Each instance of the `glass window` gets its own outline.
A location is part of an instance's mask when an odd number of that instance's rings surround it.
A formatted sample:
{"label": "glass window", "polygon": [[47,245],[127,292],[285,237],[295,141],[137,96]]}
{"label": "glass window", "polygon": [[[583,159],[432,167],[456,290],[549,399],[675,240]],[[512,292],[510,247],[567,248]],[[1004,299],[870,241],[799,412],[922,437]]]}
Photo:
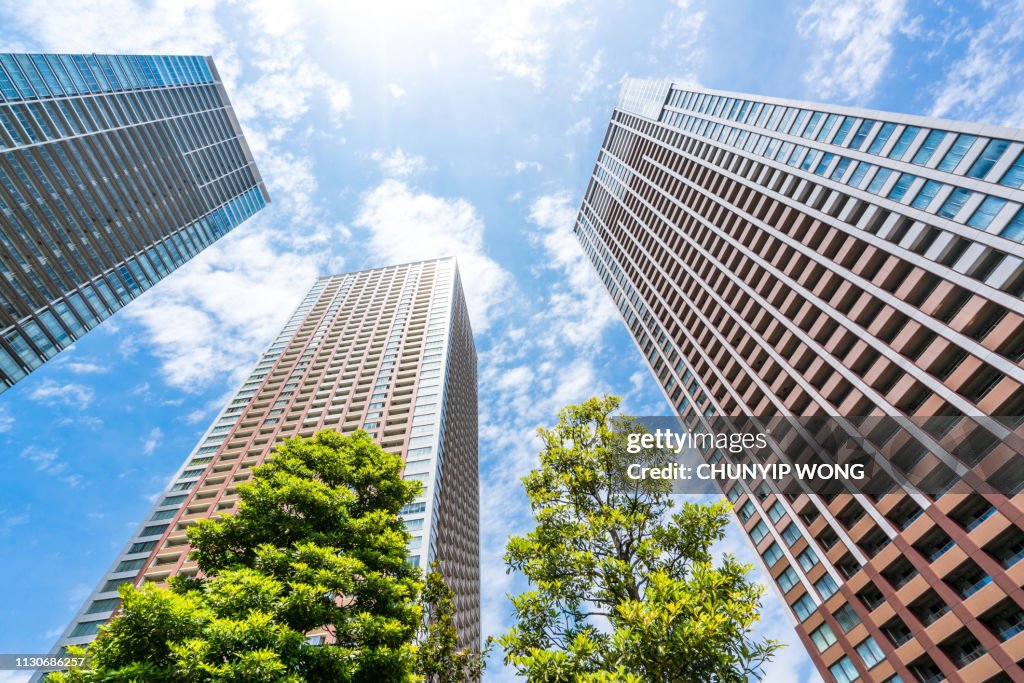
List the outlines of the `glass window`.
{"label": "glass window", "polygon": [[800,598],[792,604],[792,606],[795,613],[801,621],[806,620],[810,615],[814,613],[816,606],[809,594],[805,593],[800,596]]}
{"label": "glass window", "polygon": [[861,623],[861,621],[854,608],[848,602],[839,608],[833,615],[839,624],[844,633],[849,632],[852,628]]}
{"label": "glass window", "polygon": [[773,542],[765,551],[763,554],[763,558],[767,567],[772,567],[782,558],[783,554],[779,546]]}
{"label": "glass window", "polygon": [[819,593],[823,599],[827,599],[833,595],[838,591],[838,587],[836,583],[830,575],[826,574],[814,584]]}
{"label": "glass window", "polygon": [[912,183],[916,180],[916,176],[911,174],[903,173],[888,193],[888,198],[897,201],[902,200]]}
{"label": "glass window", "polygon": [[920,165],[926,165],[931,159],[936,149],[940,146],[946,135],[945,131],[934,130],[929,132],[922,144],[912,159],[912,163]]}
{"label": "glass window", "polygon": [[1024,240],[1024,208],[1021,208],[1000,233],[1001,236],[1019,242]]}
{"label": "glass window", "polygon": [[937,212],[939,216],[952,219],[958,214],[960,210],[974,192],[961,188],[956,188],[953,191],[942,205]]}
{"label": "glass window", "polygon": [[795,523],[791,523],[782,531],[782,535],[787,544],[791,546],[801,537],[801,533]]}
{"label": "glass window", "polygon": [[773,522],[777,522],[783,517],[784,513],[784,509],[780,501],[776,500],[769,509],[768,512],[769,517],[771,518]]}
{"label": "glass window", "polygon": [[851,163],[851,159],[845,157],[841,157],[830,177],[832,180],[841,180]]}
{"label": "glass window", "polygon": [[1007,170],[999,181],[1000,184],[1012,187],[1020,187],[1024,182],[1024,152],[1022,152],[1008,170]]}
{"label": "glass window", "polygon": [[878,154],[885,145],[892,133],[896,129],[896,124],[892,123],[884,123],[878,132],[874,140],[867,151],[872,154]]}
{"label": "glass window", "polygon": [[831,144],[836,145],[841,145],[847,136],[853,125],[854,121],[854,117],[845,117],[844,119],[838,128],[835,137],[831,140]]}
{"label": "glass window", "polygon": [[911,204],[914,208],[923,209],[927,209],[941,187],[942,183],[932,180],[927,180],[918,192]]}
{"label": "glass window", "polygon": [[768,533],[768,529],[763,520],[757,523],[751,530],[750,534],[755,544],[761,541]]}
{"label": "glass window", "polygon": [[823,652],[836,642],[837,638],[828,624],[823,624],[819,627],[811,632],[810,636],[816,647],[819,652]]}
{"label": "glass window", "polygon": [[977,160],[971,166],[966,175],[973,178],[983,179],[997,162],[1010,143],[1005,140],[994,139],[988,143]]}
{"label": "glass window", "polygon": [[946,153],[937,168],[944,171],[953,171],[976,139],[977,136],[961,134]]}
{"label": "glass window", "polygon": [[804,571],[808,571],[814,567],[819,561],[816,555],[812,549],[808,548],[799,554],[797,558],[799,563],[804,570]]}
{"label": "glass window", "polygon": [[872,167],[872,165],[865,162],[859,162],[847,183],[850,187],[859,188],[866,174]]}
{"label": "glass window", "polygon": [[888,156],[893,159],[901,159],[908,148],[916,137],[920,129],[915,126],[909,126],[905,128],[890,152]]}
{"label": "glass window", "polygon": [[878,194],[892,173],[891,169],[885,168],[879,168],[876,174],[870,183],[867,188],[868,192],[875,194]]}
{"label": "glass window", "polygon": [[858,126],[857,131],[850,142],[849,149],[859,149],[864,142],[870,130],[874,124],[874,120],[866,119]]}
{"label": "glass window", "polygon": [[787,592],[797,584],[799,580],[795,571],[791,567],[787,567],[776,579],[780,587],[784,593]]}
{"label": "glass window", "polygon": [[855,648],[869,669],[873,667],[885,659],[883,652],[873,637],[869,636]]}
{"label": "glass window", "polygon": [[747,500],[744,505],[740,508],[739,512],[739,516],[743,522],[748,521],[755,513],[755,507],[751,500]]}
{"label": "glass window", "polygon": [[1007,202],[1005,199],[989,196],[977,208],[966,224],[979,229],[984,229],[989,226],[994,218]]}
{"label": "glass window", "polygon": [[829,670],[833,675],[838,683],[851,683],[859,678],[859,676],[854,665],[848,656],[844,656],[835,664],[829,667]]}

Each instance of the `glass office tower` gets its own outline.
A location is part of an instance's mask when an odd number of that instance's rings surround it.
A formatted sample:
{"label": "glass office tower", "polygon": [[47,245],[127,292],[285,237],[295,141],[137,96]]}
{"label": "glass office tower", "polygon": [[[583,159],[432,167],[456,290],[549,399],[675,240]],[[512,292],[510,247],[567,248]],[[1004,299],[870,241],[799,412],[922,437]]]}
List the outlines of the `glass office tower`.
{"label": "glass office tower", "polygon": [[0,54],[0,343],[0,392],[6,389],[266,205],[269,198],[211,57],[37,54]]}
{"label": "glass office tower", "polygon": [[[691,88],[670,82],[630,80],[624,83],[574,230],[676,413],[685,425],[712,431],[722,416],[818,416],[861,438],[865,449],[886,462],[894,480],[918,482],[865,492],[845,482],[839,491],[781,488],[772,480],[729,481],[722,487],[792,614],[797,631],[826,681],[1024,681],[1024,495],[1022,416],[1024,412],[1024,190],[1024,132],[991,126]],[[899,416],[915,426],[897,433],[864,416]],[[730,461],[729,453],[705,452],[708,461]]]}
{"label": "glass office tower", "polygon": [[385,450],[403,455],[405,478],[424,482],[424,494],[404,509],[402,515],[412,536],[408,549],[410,561],[425,568],[435,561],[455,596],[455,622],[462,645],[480,648],[479,503],[476,352],[456,260],[448,258],[319,278],[234,396],[205,433],[61,638],[56,647],[89,643],[119,604],[117,589],[123,582],[164,581],[174,574],[195,575],[198,569],[190,559],[186,530],[195,520],[233,511],[237,502],[236,485],[251,478],[251,468],[262,463],[281,439],[332,428],[346,434],[361,428],[374,436]]}

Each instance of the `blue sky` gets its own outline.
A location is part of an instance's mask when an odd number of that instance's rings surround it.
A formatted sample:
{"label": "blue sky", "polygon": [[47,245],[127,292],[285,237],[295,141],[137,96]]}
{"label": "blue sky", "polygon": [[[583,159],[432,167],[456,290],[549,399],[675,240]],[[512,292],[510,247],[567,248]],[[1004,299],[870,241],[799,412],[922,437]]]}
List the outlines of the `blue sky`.
{"label": "blue sky", "polygon": [[[173,53],[214,55],[271,194],[274,203],[0,398],[3,492],[0,509],[0,652],[46,652],[217,410],[318,275],[456,253],[466,283],[480,357],[482,548],[485,634],[495,634],[509,622],[505,593],[521,588],[500,563],[505,537],[526,527],[526,506],[517,481],[535,462],[535,426],[551,423],[558,406],[606,391],[625,396],[627,409],[639,415],[666,412],[660,394],[570,233],[622,77],[671,77],[717,88],[1020,126],[1024,124],[1024,4],[850,0],[773,3],[737,0],[657,2],[545,0],[402,2],[396,0],[289,3],[197,0],[34,2],[0,0],[0,51]],[[768,680],[818,681],[774,592],[766,595],[764,633],[791,643],[772,666]],[[722,546],[746,559],[752,555],[734,531]],[[487,681],[510,679],[494,657]],[[22,679],[0,671],[0,681]]]}

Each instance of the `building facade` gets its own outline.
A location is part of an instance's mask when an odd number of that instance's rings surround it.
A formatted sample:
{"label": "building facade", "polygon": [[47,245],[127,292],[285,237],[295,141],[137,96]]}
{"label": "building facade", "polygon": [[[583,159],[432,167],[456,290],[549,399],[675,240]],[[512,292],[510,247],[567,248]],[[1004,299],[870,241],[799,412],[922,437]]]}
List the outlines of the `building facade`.
{"label": "building facade", "polygon": [[347,434],[361,428],[374,436],[385,450],[401,454],[405,462],[403,477],[424,482],[424,492],[401,513],[412,536],[408,549],[410,562],[426,568],[435,561],[455,596],[455,623],[463,645],[480,648],[479,503],[476,352],[456,260],[448,258],[319,278],[234,396],[207,430],[55,646],[88,644],[119,605],[117,589],[123,582],[165,582],[172,574],[196,575],[196,564],[190,561],[186,529],[196,520],[234,511],[237,501],[235,485],[251,479],[251,469],[263,462],[280,440],[330,428]]}
{"label": "building facade", "polygon": [[[1024,190],[1024,132],[990,126],[690,88],[670,82],[629,80],[623,86],[574,230],[675,412],[687,427],[707,426],[726,416],[823,416],[854,435],[902,481],[918,482],[866,493],[845,482],[839,492],[787,489],[770,480],[730,481],[721,486],[792,615],[800,638],[826,681],[949,681],[969,683],[1024,680],[1024,495],[1022,420],[1024,413]],[[899,416],[913,425],[895,437],[864,416]],[[717,463],[731,456],[714,450],[703,456]],[[957,448],[968,433],[973,447]]]}
{"label": "building facade", "polygon": [[266,205],[269,198],[211,57],[41,54],[0,54],[0,371],[2,392]]}

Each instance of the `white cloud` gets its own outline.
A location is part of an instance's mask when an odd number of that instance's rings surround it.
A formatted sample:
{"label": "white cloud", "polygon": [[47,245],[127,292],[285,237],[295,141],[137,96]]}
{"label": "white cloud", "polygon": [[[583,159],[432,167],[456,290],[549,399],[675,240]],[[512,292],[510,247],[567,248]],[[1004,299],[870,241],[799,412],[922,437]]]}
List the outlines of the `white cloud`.
{"label": "white cloud", "polygon": [[0,406],[0,433],[11,431],[15,423],[14,417],[10,414],[5,406]]}
{"label": "white cloud", "polygon": [[281,248],[266,231],[254,231],[251,225],[247,235],[230,234],[182,267],[176,274],[145,294],[124,310],[123,315],[141,324],[146,331],[154,353],[161,360],[163,373],[168,384],[185,390],[193,390],[228,372],[235,371],[228,379],[235,381],[277,331],[311,284],[317,271],[316,257]]}
{"label": "white cloud", "polygon": [[406,154],[402,149],[396,148],[388,152],[377,150],[372,153],[371,157],[380,167],[385,174],[394,178],[402,178],[419,174],[427,170],[428,166],[426,160],[423,156]]}
{"label": "white cloud", "polygon": [[12,529],[18,526],[26,524],[30,519],[28,514],[24,513],[15,513],[8,510],[0,511],[0,537],[4,537],[9,535]]}
{"label": "white cloud", "polygon": [[62,472],[66,469],[66,464],[60,461],[58,451],[40,448],[36,446],[30,446],[23,449],[20,454],[21,458],[27,460],[35,465],[36,471],[52,475],[58,474]]}
{"label": "white cloud", "polygon": [[619,315],[580,246],[573,232],[576,214],[575,205],[571,203],[568,193],[563,192],[538,197],[530,207],[530,221],[539,228],[532,236],[542,244],[546,251],[548,264],[561,272],[561,279],[553,286],[545,309],[550,320],[550,329],[556,329],[561,340],[585,348],[593,348],[598,345],[605,330],[619,320]]}
{"label": "white cloud", "polygon": [[798,19],[797,30],[802,37],[810,40],[810,68],[804,73],[804,80],[819,99],[837,98],[858,102],[870,97],[886,70],[892,54],[892,39],[906,19],[905,0],[813,0]]}
{"label": "white cloud", "polygon": [[540,162],[534,161],[527,161],[519,160],[514,163],[514,167],[516,174],[521,173],[527,170],[532,170],[538,173],[543,172],[543,166]]}
{"label": "white cloud", "polygon": [[695,74],[698,66],[702,63],[706,55],[699,38],[708,14],[706,10],[695,8],[693,0],[675,0],[663,17],[658,31],[651,40],[651,48],[653,52],[649,57],[649,61],[656,64],[660,62],[664,53],[668,52],[671,56],[671,61],[676,79],[684,83],[696,83],[697,79]]}
{"label": "white cloud", "polygon": [[564,133],[565,136],[571,136],[580,134],[582,135],[586,135],[590,133],[592,129],[592,122],[591,117],[586,116],[572,124]]}
{"label": "white cloud", "polygon": [[512,281],[510,275],[484,252],[484,224],[472,204],[464,199],[447,199],[416,191],[401,181],[389,179],[363,195],[354,225],[369,230],[368,250],[381,265],[401,263],[452,255],[457,257],[460,271],[465,282],[473,284],[466,287],[467,302],[474,329],[479,332],[489,328],[496,307],[510,294],[508,288]]}
{"label": "white cloud", "polygon": [[968,42],[965,54],[951,66],[935,97],[930,114],[936,117],[951,117],[985,122],[1019,128],[1024,126],[1024,53],[1021,47],[1024,39],[1024,9],[1019,2],[1013,0],[994,5],[993,17],[977,29],[964,31],[962,35]]}
{"label": "white cloud", "polygon": [[600,76],[603,63],[603,53],[599,49],[593,56],[590,61],[583,70],[577,81],[577,86],[576,91],[573,97],[574,101],[580,101],[584,95],[596,88],[600,82]]}
{"label": "white cloud", "polygon": [[100,374],[108,372],[110,368],[92,362],[84,361],[68,361],[62,365],[75,374]]}
{"label": "white cloud", "polygon": [[142,450],[145,455],[152,455],[159,446],[164,436],[163,431],[158,427],[154,427],[144,439]]}
{"label": "white cloud", "polygon": [[407,94],[407,90],[400,85],[396,83],[389,83],[387,87],[389,93],[394,100],[399,101],[405,98]]}
{"label": "white cloud", "polygon": [[500,73],[527,80],[537,87],[544,86],[552,44],[556,35],[565,28],[563,11],[573,0],[506,0],[488,5],[478,30],[477,40]]}
{"label": "white cloud", "polygon": [[94,398],[94,391],[90,386],[72,383],[60,384],[50,379],[45,379],[37,386],[33,388],[28,397],[32,400],[51,406],[60,405],[65,405],[81,409],[88,407]]}

